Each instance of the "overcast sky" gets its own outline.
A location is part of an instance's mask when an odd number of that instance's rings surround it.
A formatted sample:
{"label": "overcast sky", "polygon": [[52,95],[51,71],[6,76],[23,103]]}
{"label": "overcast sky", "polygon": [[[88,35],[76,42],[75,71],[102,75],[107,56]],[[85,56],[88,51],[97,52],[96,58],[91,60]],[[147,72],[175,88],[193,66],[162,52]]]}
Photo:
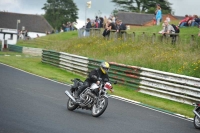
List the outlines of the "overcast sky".
{"label": "overcast sky", "polygon": [[[0,0],[0,7],[1,5],[0,11],[4,11],[20,13],[31,14],[44,14],[44,10],[40,9],[43,7],[47,0]],[[186,14],[192,15],[195,14],[200,15],[200,10],[199,6],[200,4],[200,0],[167,0],[174,5],[172,5],[172,9],[175,11],[175,15],[182,16],[183,16]],[[97,14],[98,16],[100,12],[101,14],[101,16],[109,16],[114,8],[115,8],[114,4],[111,2],[110,1],[112,0],[91,0],[92,2],[92,6],[91,8],[86,10],[86,17],[89,18],[93,19]],[[89,0],[74,0],[74,1],[79,9],[78,15],[79,17],[78,23],[79,21],[79,27],[82,27],[84,23],[85,17],[85,12],[86,2],[91,1]]]}

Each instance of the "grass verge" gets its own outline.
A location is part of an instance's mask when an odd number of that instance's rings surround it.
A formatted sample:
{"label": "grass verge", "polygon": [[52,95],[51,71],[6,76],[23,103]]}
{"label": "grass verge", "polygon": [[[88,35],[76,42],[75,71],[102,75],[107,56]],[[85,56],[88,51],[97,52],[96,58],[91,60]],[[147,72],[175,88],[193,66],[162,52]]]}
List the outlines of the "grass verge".
{"label": "grass verge", "polygon": [[[0,52],[0,63],[3,63],[23,70],[32,73],[63,83],[71,83],[70,79],[77,78],[84,80],[84,77],[66,71],[53,66],[41,63],[41,57],[37,57],[29,56],[22,54],[10,52]],[[119,96],[120,96],[150,105],[159,108],[167,110],[172,112],[181,114],[189,117],[193,117],[194,116],[192,112],[193,108],[193,106],[180,103],[169,100],[164,99],[136,92],[126,87],[118,85],[114,85],[115,90],[113,94]],[[3,56],[5,55],[11,55],[9,56]],[[17,55],[22,55],[20,56],[15,56]]]}

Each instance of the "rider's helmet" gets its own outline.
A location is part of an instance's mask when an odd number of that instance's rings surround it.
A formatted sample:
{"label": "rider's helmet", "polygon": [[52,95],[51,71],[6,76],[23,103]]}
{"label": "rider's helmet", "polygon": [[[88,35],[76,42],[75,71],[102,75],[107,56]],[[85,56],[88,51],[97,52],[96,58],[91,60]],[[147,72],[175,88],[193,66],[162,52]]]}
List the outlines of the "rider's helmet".
{"label": "rider's helmet", "polygon": [[103,62],[100,64],[100,68],[103,73],[106,74],[108,73],[110,66],[108,62]]}

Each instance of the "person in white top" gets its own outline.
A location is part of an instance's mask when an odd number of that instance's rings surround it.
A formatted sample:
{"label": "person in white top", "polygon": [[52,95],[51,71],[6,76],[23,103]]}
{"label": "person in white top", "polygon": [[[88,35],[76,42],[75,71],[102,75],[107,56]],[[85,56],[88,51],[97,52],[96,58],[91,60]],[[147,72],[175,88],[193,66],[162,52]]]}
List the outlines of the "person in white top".
{"label": "person in white top", "polygon": [[170,17],[168,16],[167,15],[166,19],[168,22],[169,24],[170,20]]}

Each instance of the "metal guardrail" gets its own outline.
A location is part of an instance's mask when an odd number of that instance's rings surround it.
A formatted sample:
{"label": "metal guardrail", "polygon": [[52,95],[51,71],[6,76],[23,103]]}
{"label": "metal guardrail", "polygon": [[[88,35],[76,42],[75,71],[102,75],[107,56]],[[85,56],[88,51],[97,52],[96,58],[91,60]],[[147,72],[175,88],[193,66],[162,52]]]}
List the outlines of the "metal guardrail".
{"label": "metal guardrail", "polygon": [[72,72],[75,72],[80,74],[87,75],[88,69],[87,65],[89,61],[88,62],[88,58],[80,56],[78,56],[66,53],[60,52],[51,51],[43,50],[42,58],[42,62],[50,64],[55,66],[60,67],[64,69],[66,69]]}
{"label": "metal guardrail", "polygon": [[88,58],[84,57],[71,54],[60,52],[60,67],[61,67],[70,71],[85,75],[87,75],[88,69]]}
{"label": "metal guardrail", "polygon": [[200,97],[200,79],[182,75],[174,74],[166,72],[158,71],[150,69],[131,66],[110,62],[111,66],[111,77],[119,81],[124,84],[132,87],[136,89],[137,89],[137,91],[151,95],[160,97],[180,102],[190,104],[193,102],[195,102],[199,101]]}
{"label": "metal guardrail", "polygon": [[[192,77],[181,75],[165,72],[150,69],[134,66],[125,65],[112,62],[109,62],[111,67],[109,72],[109,76],[111,81],[116,81],[120,84],[128,86],[132,89],[150,95],[168,99],[179,102],[189,104],[199,101],[200,97],[200,79]],[[43,50],[42,62],[54,65],[68,70],[74,72],[79,73],[83,75],[87,75],[87,73],[93,69],[98,67],[102,61],[100,60],[90,59],[85,57],[59,52]]]}
{"label": "metal guardrail", "polygon": [[21,46],[12,45],[8,45],[8,47],[9,51],[13,51],[22,53],[23,49],[23,47]]}

